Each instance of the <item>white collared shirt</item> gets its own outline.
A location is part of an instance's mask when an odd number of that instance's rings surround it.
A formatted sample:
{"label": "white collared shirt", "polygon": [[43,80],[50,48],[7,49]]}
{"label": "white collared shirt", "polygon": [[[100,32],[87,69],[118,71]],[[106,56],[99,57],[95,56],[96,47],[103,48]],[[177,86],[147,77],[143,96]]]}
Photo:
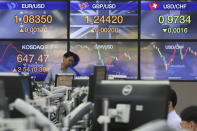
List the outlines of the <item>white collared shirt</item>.
{"label": "white collared shirt", "polygon": [[181,121],[182,121],[179,115],[177,114],[175,110],[174,110],[168,114],[167,121],[168,126],[170,126],[172,128],[177,130],[178,131],[182,130],[181,129]]}
{"label": "white collared shirt", "polygon": [[49,87],[49,86],[54,84],[55,82],[55,80],[56,74],[61,73],[73,73],[75,76],[76,74],[69,66],[67,69],[63,70],[62,71],[61,64],[56,64],[58,65],[53,66],[49,71],[46,77],[44,82],[44,86],[45,88]]}

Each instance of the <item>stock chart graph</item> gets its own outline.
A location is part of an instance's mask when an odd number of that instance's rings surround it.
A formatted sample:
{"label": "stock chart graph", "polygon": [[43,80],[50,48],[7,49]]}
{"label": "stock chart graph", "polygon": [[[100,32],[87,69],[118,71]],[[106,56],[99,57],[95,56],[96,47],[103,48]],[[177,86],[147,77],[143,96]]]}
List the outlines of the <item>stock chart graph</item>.
{"label": "stock chart graph", "polygon": [[51,67],[58,63],[61,63],[63,55],[66,51],[67,50],[67,46],[66,42],[60,41],[62,42],[56,41],[49,41],[45,42],[33,41],[35,42],[29,41],[19,41],[15,42],[5,41],[1,41],[0,44],[0,72],[19,72],[17,73],[27,72],[31,75],[37,80],[44,80],[46,76],[47,73]]}
{"label": "stock chart graph", "polygon": [[197,46],[196,42],[149,42],[151,43],[146,42],[142,42],[141,45],[141,78],[144,79],[150,79],[169,80],[196,80],[197,78]]}
{"label": "stock chart graph", "polygon": [[89,76],[92,72],[93,74],[93,69],[94,65],[99,65],[106,66],[108,71],[110,75],[124,75],[128,77],[130,79],[137,79],[137,42],[73,42],[72,41],[70,50],[80,55],[80,62],[75,68],[79,71],[82,76]]}

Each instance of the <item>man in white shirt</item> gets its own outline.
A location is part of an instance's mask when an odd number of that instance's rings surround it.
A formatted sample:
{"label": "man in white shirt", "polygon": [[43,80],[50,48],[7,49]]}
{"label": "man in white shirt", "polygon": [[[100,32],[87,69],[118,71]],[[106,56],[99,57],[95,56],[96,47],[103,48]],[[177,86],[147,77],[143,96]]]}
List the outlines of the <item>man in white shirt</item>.
{"label": "man in white shirt", "polygon": [[168,126],[170,126],[172,128],[178,130],[176,131],[180,131],[181,129],[181,120],[180,116],[176,113],[175,108],[175,107],[177,103],[177,97],[176,92],[172,89],[170,89],[169,98],[170,96],[168,107],[168,113],[167,122]]}
{"label": "man in white shirt", "polygon": [[[76,75],[75,71],[69,67],[71,67],[71,65],[76,64],[79,62],[79,57],[78,55],[74,53],[69,51],[70,52],[66,52],[63,57],[63,62],[60,64],[58,64],[52,67],[49,71],[45,79],[44,83],[44,87],[47,88],[51,85],[54,85],[56,74],[61,73],[71,73],[75,75]],[[77,63],[74,63],[75,62]]]}

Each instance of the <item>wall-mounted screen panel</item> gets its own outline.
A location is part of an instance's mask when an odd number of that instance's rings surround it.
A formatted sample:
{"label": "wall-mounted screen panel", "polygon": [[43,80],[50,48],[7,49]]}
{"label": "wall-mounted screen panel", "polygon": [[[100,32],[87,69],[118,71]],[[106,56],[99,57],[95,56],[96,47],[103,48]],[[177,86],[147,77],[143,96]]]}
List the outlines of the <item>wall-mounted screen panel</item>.
{"label": "wall-mounted screen panel", "polygon": [[62,62],[63,55],[67,50],[67,43],[62,41],[47,41],[43,42],[37,41],[9,41],[0,41],[0,72],[20,72],[18,73],[24,72],[28,72],[37,80],[44,80],[49,69],[56,64]]}
{"label": "wall-mounted screen panel", "polygon": [[178,0],[174,1],[170,0],[161,0],[159,1],[142,1],[141,6],[141,38],[144,39],[197,39],[197,25],[196,27],[197,19],[197,2],[194,2],[186,0]]}
{"label": "wall-mounted screen panel", "polygon": [[30,1],[26,0],[14,1],[6,0],[2,1],[2,0],[0,2],[0,17],[1,15],[0,24],[0,38],[4,38],[19,39],[23,38],[26,39],[35,39],[33,38],[43,39],[47,38],[48,39],[63,39],[67,38],[67,2],[59,0],[42,0],[40,1],[36,0]]}
{"label": "wall-mounted screen panel", "polygon": [[122,75],[127,76],[128,79],[137,79],[137,73],[138,75],[137,68],[138,67],[137,60],[137,42],[71,42],[71,45],[70,50],[80,55],[80,60],[79,64],[74,68],[83,76],[89,76],[93,71],[94,65],[99,65],[106,66],[108,71],[109,76],[110,75]]}
{"label": "wall-mounted screen panel", "polygon": [[73,39],[137,39],[138,37],[138,1],[136,0],[130,1],[132,0],[114,0],[110,1],[100,0],[90,0],[76,1],[72,0],[70,4],[70,38]]}
{"label": "wall-mounted screen panel", "polygon": [[197,42],[142,42],[141,45],[141,79],[147,79],[166,80],[197,80]]}

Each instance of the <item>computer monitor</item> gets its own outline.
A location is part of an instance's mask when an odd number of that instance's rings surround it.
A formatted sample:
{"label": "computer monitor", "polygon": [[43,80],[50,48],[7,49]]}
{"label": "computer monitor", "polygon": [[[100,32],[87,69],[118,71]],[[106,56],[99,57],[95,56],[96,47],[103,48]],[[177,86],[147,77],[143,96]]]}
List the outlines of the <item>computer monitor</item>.
{"label": "computer monitor", "polygon": [[127,81],[119,80],[121,81],[113,80],[103,81],[102,80],[101,84],[98,84],[95,89],[94,94],[94,103],[95,103],[93,119],[93,130],[96,131],[102,131],[102,125],[97,122],[98,117],[104,113],[104,112],[101,110],[105,108],[102,106],[103,102],[104,99],[108,100],[109,104],[109,108],[115,108],[119,104],[124,104],[128,106],[129,108],[129,113],[125,116],[129,115],[128,122],[124,123],[120,122],[115,122],[117,121],[113,118],[111,121],[108,126],[108,131],[131,131],[131,130],[148,122],[157,119],[165,119],[167,118],[168,106],[168,98],[169,90],[170,86],[168,81],[140,81],[142,80],[136,81]]}
{"label": "computer monitor", "polygon": [[[56,41],[52,40],[42,41],[35,40],[27,41],[29,40],[14,41],[16,40],[10,41],[2,41],[1,39],[0,44],[0,72],[7,72],[14,73],[12,72],[24,73],[24,72],[28,73],[37,81],[44,81],[46,77],[49,70],[50,69],[57,64],[62,62],[62,58],[63,54],[67,51],[67,45],[66,41]],[[2,10],[0,8],[0,15]],[[0,2],[0,6],[1,4],[3,2]],[[1,28],[0,26],[0,30],[1,32]],[[20,19],[22,19],[21,16]],[[31,12],[34,13],[36,12]],[[0,21],[2,20],[1,18]],[[0,35],[1,36],[2,32]]]}
{"label": "computer monitor", "polygon": [[109,75],[124,75],[129,79],[137,79],[138,73],[138,45],[136,41],[116,41],[111,41],[70,41],[70,50],[75,53],[80,54],[80,64],[78,64],[75,68],[80,74],[80,76],[88,76],[93,73],[94,73],[94,66],[106,66]]}
{"label": "computer monitor", "polygon": [[150,42],[141,42],[140,44],[141,48],[140,57],[140,79],[147,80],[166,80],[187,81],[196,81],[197,79],[197,58],[196,60],[197,52],[197,42],[183,42],[173,41],[169,42],[163,41],[152,41]]}
{"label": "computer monitor", "polygon": [[22,86],[24,90],[25,94],[29,99],[33,99],[33,88],[31,82],[31,76],[29,75],[25,76],[21,76],[22,84]]}
{"label": "computer monitor", "polygon": [[107,70],[106,66],[94,66],[94,72],[95,80],[96,84],[99,84],[102,80],[106,80],[108,76]]}
{"label": "computer monitor", "polygon": [[93,102],[93,98],[95,85],[95,79],[94,74],[91,74],[89,77],[89,83],[88,96],[88,100],[89,102]]}
{"label": "computer monitor", "polygon": [[89,101],[93,102],[94,96],[94,92],[96,84],[99,84],[102,80],[106,80],[108,78],[108,74],[107,71],[106,66],[94,66],[94,74],[91,74],[89,77],[89,86],[88,101]]}
{"label": "computer monitor", "polygon": [[72,82],[72,87],[75,87],[73,88],[78,87],[88,86],[89,84],[88,85],[89,81],[89,78],[87,77],[75,77]]}
{"label": "computer monitor", "polygon": [[72,81],[74,78],[74,74],[70,73],[58,73],[56,76],[55,83],[55,87],[60,86],[65,86],[72,87]]}
{"label": "computer monitor", "polygon": [[[22,82],[22,77],[17,73],[11,73],[5,72],[7,73],[3,72],[5,73],[0,73],[0,81],[1,79],[4,83],[5,90],[5,94],[8,99],[8,104],[10,104],[14,102],[17,98],[25,99],[25,94]],[[12,110],[11,112],[10,110],[10,117],[12,118],[25,117],[25,116],[16,110]]]}
{"label": "computer monitor", "polygon": [[4,118],[9,117],[9,112],[8,107],[7,98],[5,94],[4,83],[1,79],[0,81],[0,118]]}
{"label": "computer monitor", "polygon": [[22,85],[21,76],[17,73],[0,73],[0,80],[4,81],[5,91],[5,93],[8,98],[8,102],[9,104],[15,101],[16,97],[17,98],[25,99],[25,95],[24,90]]}

